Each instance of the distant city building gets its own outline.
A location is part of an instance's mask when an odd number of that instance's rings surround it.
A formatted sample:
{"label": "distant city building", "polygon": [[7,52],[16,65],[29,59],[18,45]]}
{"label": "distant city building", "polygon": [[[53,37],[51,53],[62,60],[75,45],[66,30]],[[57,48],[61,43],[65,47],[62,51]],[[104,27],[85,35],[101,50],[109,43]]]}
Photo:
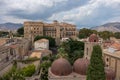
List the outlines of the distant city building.
{"label": "distant city building", "polygon": [[0,38],[0,46],[4,45],[6,43],[9,38]]}
{"label": "distant city building", "polygon": [[24,22],[24,36],[25,38],[29,38],[33,41],[35,37],[35,36],[39,35],[40,36],[50,36],[54,38],[55,38],[57,45],[59,45],[60,41],[60,39],[68,37],[67,38],[69,37],[74,38],[76,38],[76,34],[77,36],[76,31],[76,26],[72,24],[64,23],[65,22],[59,23],[59,22],[55,20],[53,23],[49,23],[37,22],[29,22],[31,21]]}
{"label": "distant city building", "polygon": [[30,55],[28,53],[30,49],[31,45],[30,40],[26,39],[22,38],[24,39],[10,38],[8,39],[7,40],[5,44],[4,42],[4,44],[0,46],[0,76],[1,76],[6,73],[10,68],[11,70],[13,60],[20,59],[24,59],[24,56]]}
{"label": "distant city building", "polygon": [[10,54],[10,48],[7,46],[0,46],[0,62],[3,62],[9,60]]}
{"label": "distant city building", "polygon": [[42,39],[35,41],[34,46],[34,50],[42,50],[49,49],[49,40],[45,39]]}

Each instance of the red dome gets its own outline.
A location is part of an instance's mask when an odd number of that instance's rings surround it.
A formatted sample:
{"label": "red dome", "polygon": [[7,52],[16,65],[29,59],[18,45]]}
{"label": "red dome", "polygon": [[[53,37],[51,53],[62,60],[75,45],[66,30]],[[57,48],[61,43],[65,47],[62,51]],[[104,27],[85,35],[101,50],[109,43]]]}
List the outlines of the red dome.
{"label": "red dome", "polygon": [[109,68],[105,68],[106,78],[106,80],[115,80],[115,71],[113,71],[113,70]]}
{"label": "red dome", "polygon": [[97,35],[95,34],[91,34],[89,38],[89,42],[98,42],[99,39]]}
{"label": "red dome", "polygon": [[65,59],[64,58],[60,58],[56,60],[52,63],[51,70],[51,72],[56,75],[61,76],[66,76],[70,74],[71,72],[72,74],[72,67],[69,62]]}
{"label": "red dome", "polygon": [[84,58],[80,58],[78,59],[74,62],[74,63],[73,67],[74,71],[75,72],[82,75],[86,75],[87,69],[88,69],[89,61],[89,60]]}

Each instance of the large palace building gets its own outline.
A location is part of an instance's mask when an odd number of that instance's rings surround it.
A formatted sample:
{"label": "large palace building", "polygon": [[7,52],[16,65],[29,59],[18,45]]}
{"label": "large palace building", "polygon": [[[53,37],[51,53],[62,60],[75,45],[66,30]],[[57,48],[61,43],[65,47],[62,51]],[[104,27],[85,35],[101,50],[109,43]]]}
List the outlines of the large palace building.
{"label": "large palace building", "polygon": [[60,39],[65,38],[71,38],[69,37],[74,38],[76,37],[76,26],[75,25],[62,22],[60,24],[59,22],[55,20],[55,21],[52,22],[54,23],[50,23],[36,22],[29,22],[31,21],[24,22],[24,36],[25,38],[29,38],[33,41],[35,36],[39,35],[40,36],[50,36],[54,38],[55,38],[57,44],[61,43],[60,42]]}

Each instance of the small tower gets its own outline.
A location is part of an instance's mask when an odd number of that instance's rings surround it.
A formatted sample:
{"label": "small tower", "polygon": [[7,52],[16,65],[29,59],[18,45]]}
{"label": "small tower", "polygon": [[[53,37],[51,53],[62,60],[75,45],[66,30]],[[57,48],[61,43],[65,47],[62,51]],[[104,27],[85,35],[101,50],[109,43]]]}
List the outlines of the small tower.
{"label": "small tower", "polygon": [[99,42],[99,37],[95,34],[91,34],[90,37],[89,37],[87,42],[85,42],[84,55],[84,56],[86,59],[90,59],[91,57],[92,52],[93,48],[93,46],[98,44],[101,45],[101,42]]}
{"label": "small tower", "polygon": [[60,26],[58,21],[56,20],[54,20],[53,22],[54,24],[55,29],[56,27],[56,40],[55,38],[56,42],[56,45],[59,45],[60,43]]}

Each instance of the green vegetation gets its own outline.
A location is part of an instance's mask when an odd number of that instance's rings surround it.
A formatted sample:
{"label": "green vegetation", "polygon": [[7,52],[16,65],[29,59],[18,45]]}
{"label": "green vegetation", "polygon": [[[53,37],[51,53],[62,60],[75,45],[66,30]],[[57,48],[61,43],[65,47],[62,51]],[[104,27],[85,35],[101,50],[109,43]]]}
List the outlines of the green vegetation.
{"label": "green vegetation", "polygon": [[10,32],[0,31],[0,37],[3,37],[8,35],[9,33]]}
{"label": "green vegetation", "polygon": [[115,38],[120,39],[120,32],[115,32],[114,35]]}
{"label": "green vegetation", "polygon": [[60,47],[58,50],[58,55],[57,53],[56,58],[60,58],[60,57],[68,59],[68,54],[66,53],[64,48]]}
{"label": "green vegetation", "polygon": [[13,36],[16,37],[23,37],[24,35],[24,27],[21,27],[17,29],[17,33],[14,33]]}
{"label": "green vegetation", "polygon": [[99,45],[95,45],[93,48],[92,55],[91,54],[90,64],[88,68],[87,75],[87,80],[106,80],[105,75],[104,67],[104,63],[102,57],[102,51],[100,46]]}
{"label": "green vegetation", "polygon": [[53,55],[51,56],[46,56],[42,58],[42,64],[41,62],[40,67],[42,71],[41,76],[41,80],[48,80],[48,70],[54,60],[57,59],[56,56],[57,55]]}
{"label": "green vegetation", "polygon": [[24,69],[19,70],[21,71],[19,72],[23,74],[23,76],[28,77],[32,76],[35,72],[35,65],[31,64],[33,65],[27,65],[29,66],[22,68]]}
{"label": "green vegetation", "polygon": [[18,35],[24,35],[24,27],[22,27],[18,29],[17,32]]}
{"label": "green vegetation", "polygon": [[[82,58],[84,54],[84,42],[79,41],[71,39],[67,40],[69,41],[63,42],[60,46],[60,48],[63,48],[63,51],[61,53],[65,54],[64,55],[68,56],[68,59],[72,65],[74,61],[78,58]],[[67,54],[68,55],[66,55],[66,54]]]}
{"label": "green vegetation", "polygon": [[58,50],[58,54],[56,55],[47,56],[42,58],[42,62],[40,66],[41,70],[42,68],[41,80],[48,80],[48,70],[54,60],[61,57],[68,59],[71,63],[72,65],[73,63],[77,58],[82,57],[83,57],[84,43],[82,42],[70,39],[71,40],[66,41],[68,42],[63,42],[60,46]]}
{"label": "green vegetation", "polygon": [[40,60],[40,58],[34,57],[32,58],[28,58],[24,60],[17,60],[17,62],[28,63],[29,63]]}
{"label": "green vegetation", "polygon": [[48,70],[52,63],[51,61],[46,61],[42,62],[42,64],[40,66],[42,70],[41,79],[42,80],[48,80]]}
{"label": "green vegetation", "polygon": [[55,39],[51,37],[47,36],[36,36],[34,39],[34,41],[36,41],[40,39],[44,38],[49,40],[49,43],[50,47],[55,47],[56,43],[55,44]]}
{"label": "green vegetation", "polygon": [[18,70],[16,66],[13,66],[11,70],[0,78],[0,80],[11,80],[9,79],[16,80],[25,80],[25,77],[29,77],[33,75],[35,72],[35,65],[31,64],[32,65],[28,65],[28,66]]}
{"label": "green vegetation", "polygon": [[79,32],[79,36],[78,36],[80,39],[89,37],[90,35],[94,33],[97,34],[97,31],[89,29],[83,28],[84,29],[80,29]]}
{"label": "green vegetation", "polygon": [[16,66],[14,64],[13,67],[5,74],[1,77],[0,76],[0,80],[10,80],[10,79],[12,75],[16,70]]}
{"label": "green vegetation", "polygon": [[25,80],[24,76],[22,74],[21,75],[19,71],[15,71],[12,75],[12,78],[11,76],[12,80]]}
{"label": "green vegetation", "polygon": [[98,32],[99,36],[105,40],[110,39],[110,37],[113,37],[115,35],[111,32],[107,31],[102,31],[104,32]]}
{"label": "green vegetation", "polygon": [[80,29],[79,32],[78,38],[79,37],[81,39],[89,37],[90,35],[94,33],[94,34],[98,34],[99,36],[105,40],[110,39],[110,37],[114,37],[118,39],[120,39],[120,32],[115,32],[115,33],[108,31],[104,31],[98,32],[95,30],[94,30],[83,28],[84,29]]}
{"label": "green vegetation", "polygon": [[[50,56],[46,56],[42,58],[42,63],[40,65],[41,70],[42,68],[41,79],[42,80],[48,80],[48,70],[51,65],[53,61],[60,57],[60,55],[52,55]],[[59,50],[60,52],[58,53],[63,54],[61,52],[64,50],[60,49]],[[62,56],[63,56],[63,55],[62,54]],[[64,55],[64,57],[65,57],[65,56]]]}

